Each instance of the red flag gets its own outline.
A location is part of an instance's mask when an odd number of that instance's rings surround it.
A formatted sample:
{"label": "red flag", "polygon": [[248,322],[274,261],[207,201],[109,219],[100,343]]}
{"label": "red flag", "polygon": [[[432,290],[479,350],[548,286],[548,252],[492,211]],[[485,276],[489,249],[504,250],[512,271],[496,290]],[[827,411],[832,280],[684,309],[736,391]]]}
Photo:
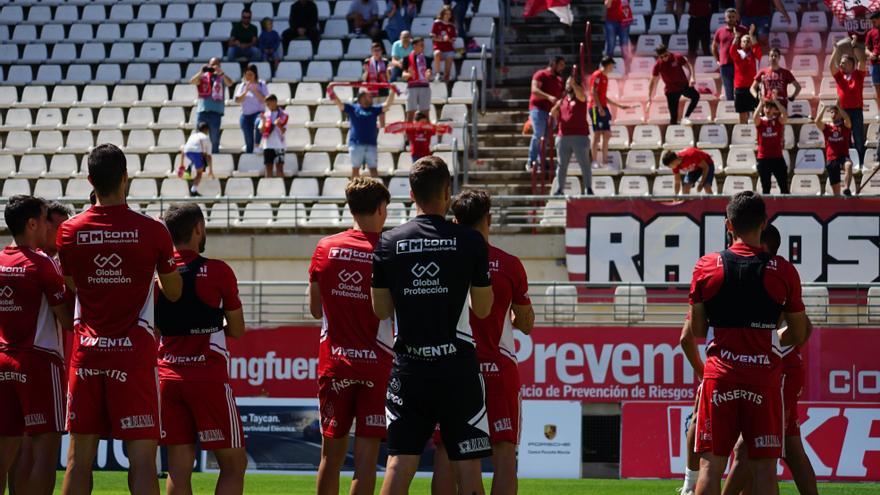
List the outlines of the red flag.
{"label": "red flag", "polygon": [[524,12],[526,18],[535,16],[547,10],[551,11],[558,16],[561,22],[570,26],[573,21],[573,14],[570,7],[571,0],[527,0]]}

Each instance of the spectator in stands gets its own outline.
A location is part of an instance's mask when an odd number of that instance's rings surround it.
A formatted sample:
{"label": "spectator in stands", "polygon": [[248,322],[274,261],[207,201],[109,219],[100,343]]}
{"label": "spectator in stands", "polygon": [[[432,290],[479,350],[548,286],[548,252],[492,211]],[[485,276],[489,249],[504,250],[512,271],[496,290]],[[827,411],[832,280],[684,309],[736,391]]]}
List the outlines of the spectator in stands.
{"label": "spectator in stands", "polygon": [[208,64],[202,67],[198,73],[191,77],[190,83],[197,86],[198,97],[196,123],[203,122],[208,123],[213,153],[219,153],[219,148],[221,120],[225,110],[225,88],[233,85],[234,81],[224,73],[219,59],[215,57],[209,60]]}
{"label": "spectator in stands", "polygon": [[550,112],[563,93],[563,85],[562,74],[566,64],[563,56],[555,56],[550,59],[547,67],[534,73],[531,83],[529,106],[530,118],[533,134],[530,142],[529,159],[525,169],[531,170],[532,166],[539,162],[541,151],[541,138],[548,137],[548,128]]}
{"label": "spectator in stands", "polygon": [[843,55],[839,67],[832,56],[830,63],[830,71],[837,84],[837,89],[839,105],[848,116],[851,123],[851,127],[853,142],[857,151],[860,163],[864,163],[865,153],[865,140],[866,136],[864,124],[863,105],[863,94],[864,80],[867,74],[865,70],[865,60],[861,59],[856,67],[856,61],[854,57],[849,55]]}
{"label": "spectator in stands", "polygon": [[792,22],[781,0],[736,0],[737,8],[742,15],[742,23],[747,26],[755,26],[755,32],[758,38],[753,41],[765,47],[769,40],[769,36],[774,8],[781,13],[783,19],[787,22]]}
{"label": "spectator in stands", "polygon": [[262,31],[258,39],[258,45],[262,56],[262,60],[268,62],[272,65],[273,69],[277,67],[280,62],[282,57],[281,44],[281,36],[273,28],[273,20],[268,17],[261,20]]}
{"label": "spectator in stands", "polygon": [[[802,87],[789,70],[780,66],[781,53],[779,49],[775,47],[769,51],[770,66],[762,69],[757,73],[751,88],[751,92],[754,97],[758,99],[765,99],[770,98],[772,94],[778,99],[783,108],[787,108],[787,105],[790,100],[795,100],[801,91]],[[788,87],[790,84],[794,86],[794,91],[789,98]],[[767,108],[773,108],[771,105]]]}
{"label": "spectator in stands", "polygon": [[865,57],[865,42],[868,31],[872,28],[872,24],[869,18],[870,13],[867,8],[861,5],[857,5],[846,10],[846,15],[843,24],[848,36],[839,40],[836,44],[832,53],[831,60],[836,64],[840,64],[841,58],[845,55],[852,56],[862,61]]}
{"label": "spectator in stands", "polygon": [[733,61],[729,54],[730,47],[733,43],[736,36],[748,33],[748,29],[739,23],[739,13],[734,9],[730,8],[725,11],[725,24],[715,32],[712,44],[712,53],[720,68],[720,74],[725,94],[725,98],[729,101],[734,101],[735,97],[734,92],[734,73],[735,71]]}
{"label": "spectator in stands", "polygon": [[313,50],[317,49],[320,39],[321,33],[319,27],[319,15],[317,7],[313,0],[298,0],[290,7],[289,22],[289,28],[282,33],[282,42],[284,47],[287,48],[290,42],[295,39],[308,38],[311,42],[313,46]]}
{"label": "spectator in stands", "polygon": [[410,146],[411,158],[411,162],[415,163],[418,159],[431,154],[430,149],[431,138],[436,134],[436,127],[431,125],[428,114],[423,112],[417,112],[413,123],[419,126],[406,131]]}
{"label": "spectator in stands", "polygon": [[249,9],[244,9],[241,14],[241,21],[233,23],[230,38],[228,42],[227,60],[232,61],[243,58],[248,61],[256,61],[261,59],[261,54],[258,45],[258,31],[256,26],[251,23],[252,13]]}
{"label": "spectator in stands", "polygon": [[735,109],[740,115],[740,123],[743,124],[747,122],[750,115],[756,108],[757,102],[751,92],[751,87],[757,74],[757,65],[761,58],[762,54],[760,45],[754,42],[754,34],[756,26],[752,24],[748,35],[741,35],[737,33],[730,47],[729,56],[733,63],[735,69],[734,74],[734,95]]}
{"label": "spectator in stands", "polygon": [[[646,114],[650,112],[658,78],[662,78],[670,116],[670,124],[678,124],[679,108],[680,101],[683,96],[689,99],[689,103],[682,121],[683,125],[691,125],[690,117],[700,100],[700,95],[695,88],[695,72],[689,61],[684,56],[669,52],[666,46],[662,44],[656,48],[657,60],[653,68],[649,86],[648,101],[646,107]],[[684,72],[687,67],[687,74]]]}
{"label": "spectator in stands", "polygon": [[244,136],[246,153],[254,152],[255,144],[259,146],[261,133],[258,128],[257,121],[264,110],[266,97],[269,93],[265,81],[259,79],[257,65],[250,64],[245,71],[243,80],[236,88],[233,100],[241,105],[240,127]]}
{"label": "spectator in stands", "polygon": [[871,15],[872,29],[866,34],[866,58],[870,65],[871,78],[875,91],[875,99],[880,106],[880,12],[876,12]]}
{"label": "spectator in stands", "polygon": [[391,91],[385,102],[381,105],[374,105],[372,96],[369,91],[362,88],[359,92],[355,104],[343,103],[334,92],[329,95],[340,110],[348,116],[350,121],[349,142],[349,151],[352,169],[352,177],[359,176],[361,167],[366,165],[372,177],[378,177],[378,159],[377,146],[378,130],[377,123],[378,117],[389,109],[394,101],[395,93]]}
{"label": "spectator in stands", "polygon": [[434,51],[433,55],[434,71],[435,77],[439,77],[441,69],[441,63],[445,63],[443,66],[443,71],[444,81],[448,83],[451,77],[452,68],[455,56],[455,51],[453,47],[454,42],[457,36],[455,25],[453,23],[453,10],[449,5],[445,5],[440,10],[432,25],[432,35]]}
{"label": "spectator in stands", "polygon": [[[841,191],[840,183],[842,168],[845,174],[845,188],[843,192],[844,196],[851,196],[852,169],[853,165],[849,155],[849,148],[851,140],[852,124],[850,116],[837,105],[826,107],[820,101],[820,109],[814,123],[823,134],[825,139],[826,153],[826,169],[830,186],[834,195],[840,195]],[[828,125],[824,121],[825,110],[829,111],[832,122]]]}
{"label": "spectator in stands", "polygon": [[287,123],[289,118],[285,111],[278,106],[277,97],[273,93],[266,98],[266,108],[262,116],[262,133],[265,140],[265,148],[263,154],[266,177],[273,177],[273,167],[275,177],[284,177],[284,170],[286,142],[285,136]]}
{"label": "spectator in stands", "polygon": [[[179,167],[177,173],[179,177],[187,180],[190,187],[190,195],[196,197],[201,196],[198,191],[204,170],[207,168],[210,176],[213,180],[214,176],[212,164],[211,143],[209,136],[209,125],[205,122],[199,122],[196,132],[192,133],[184,145]],[[190,163],[185,167],[185,159]],[[195,177],[193,177],[193,169],[195,169]]]}
{"label": "spectator in stands", "polygon": [[460,36],[464,38],[466,33],[464,25],[468,10],[472,0],[444,0],[444,4],[448,5],[452,5],[455,21],[455,27]]}
{"label": "spectator in stands", "polygon": [[562,99],[558,100],[551,110],[551,116],[558,119],[558,134],[556,138],[557,163],[556,174],[556,187],[553,192],[554,195],[563,195],[565,189],[567,172],[572,153],[574,153],[581,170],[584,194],[592,195],[591,182],[591,168],[589,160],[589,130],[587,120],[587,94],[578,69],[566,80],[565,95]]}
{"label": "spectator in stands", "polygon": [[[384,57],[384,48],[381,42],[373,42],[371,48],[371,56],[364,60],[362,80],[367,83],[388,83],[388,65],[387,61]],[[376,90],[370,89],[371,96],[383,98],[387,97],[389,92],[389,88],[380,88]],[[385,118],[384,113],[379,118],[379,124],[380,128],[385,128]]]}
{"label": "spectator in stands", "polygon": [[350,31],[354,37],[359,37],[366,34],[372,38],[376,38],[379,34],[380,30],[380,21],[378,4],[376,0],[352,0],[346,19],[348,20]]}
{"label": "spectator in stands", "polygon": [[788,173],[788,167],[783,155],[784,141],[784,128],[787,121],[787,115],[786,110],[774,89],[767,98],[761,97],[760,103],[753,116],[753,121],[757,129],[757,169],[760,179],[763,194],[769,194],[771,190],[771,176],[775,176],[781,194],[789,194]]}
{"label": "spectator in stands", "polygon": [[416,112],[430,112],[431,91],[429,82],[432,75],[430,64],[424,54],[424,39],[419,37],[413,40],[413,49],[408,56],[403,59],[402,70],[402,77],[407,83],[407,90],[408,96],[406,109],[408,122],[412,121]]}
{"label": "spectator in stands", "polygon": [[613,57],[616,46],[619,42],[624,59],[628,61],[630,57],[630,48],[629,27],[632,21],[632,17],[631,10],[628,16],[624,6],[628,9],[628,0],[603,0],[606,8],[605,33],[605,48],[604,55],[607,57]]}
{"label": "spectator in stands", "polygon": [[391,51],[391,59],[389,71],[389,82],[394,82],[402,77],[404,60],[408,58],[413,49],[411,31],[405,30],[400,33],[400,38],[393,43]]}
{"label": "spectator in stands", "polygon": [[663,164],[671,169],[674,177],[674,195],[681,193],[688,195],[693,184],[697,184],[697,191],[701,191],[707,194],[712,194],[712,185],[714,181],[715,166],[711,156],[695,147],[688,147],[679,152],[667,151],[661,158]]}
{"label": "spectator in stands", "polygon": [[589,111],[592,128],[595,134],[592,144],[593,167],[609,166],[608,145],[611,134],[611,114],[609,104],[624,109],[633,108],[637,105],[623,105],[607,97],[608,76],[614,69],[616,64],[613,58],[607,56],[601,60],[599,68],[591,74],[589,81],[590,98]]}
{"label": "spectator in stands", "polygon": [[674,8],[677,18],[681,19],[684,13],[685,3],[689,4],[688,12],[689,16],[687,33],[688,49],[688,56],[692,58],[697,57],[697,47],[702,45],[702,55],[709,55],[711,53],[711,36],[710,29],[713,10],[710,0],[675,0],[667,3],[669,9]]}
{"label": "spectator in stands", "polygon": [[415,1],[405,0],[389,0],[387,6],[385,16],[387,20],[384,31],[387,39],[393,43],[395,43],[400,39],[402,34],[410,30],[414,19],[418,11],[418,6]]}

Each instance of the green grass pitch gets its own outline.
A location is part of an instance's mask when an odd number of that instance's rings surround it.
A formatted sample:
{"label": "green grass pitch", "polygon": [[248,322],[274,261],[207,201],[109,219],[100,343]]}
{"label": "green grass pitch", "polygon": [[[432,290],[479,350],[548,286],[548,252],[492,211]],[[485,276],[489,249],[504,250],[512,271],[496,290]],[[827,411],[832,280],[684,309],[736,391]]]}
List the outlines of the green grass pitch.
{"label": "green grass pitch", "polygon": [[[681,481],[627,480],[544,480],[526,479],[520,481],[520,495],[562,495],[585,494],[608,495],[670,495],[680,485]],[[245,493],[264,495],[305,495],[314,493],[315,483],[314,476],[299,476],[256,474],[248,474],[246,480]],[[94,494],[105,495],[119,495],[127,493],[126,474],[122,472],[95,472]],[[829,484],[822,483],[819,488],[822,495],[875,495],[880,493],[880,484]],[[216,475],[210,474],[194,474],[193,488],[194,494],[208,494],[213,492]],[[414,482],[410,493],[414,495],[430,495],[430,480],[426,478],[417,478]],[[781,495],[796,495],[797,491],[793,484],[784,482],[781,486]],[[341,493],[348,493],[348,479],[343,479]],[[56,493],[60,493],[61,480],[64,473],[59,472]],[[164,480],[160,480],[162,488],[164,494]],[[486,485],[488,490],[490,480],[486,479]]]}

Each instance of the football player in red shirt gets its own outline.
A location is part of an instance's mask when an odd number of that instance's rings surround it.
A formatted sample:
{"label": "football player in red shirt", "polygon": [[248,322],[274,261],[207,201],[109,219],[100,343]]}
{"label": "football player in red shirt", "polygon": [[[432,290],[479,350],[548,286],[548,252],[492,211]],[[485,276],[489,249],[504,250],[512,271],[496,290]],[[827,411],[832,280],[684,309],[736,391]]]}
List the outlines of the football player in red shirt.
{"label": "football player in red shirt", "polygon": [[[804,311],[799,275],[793,265],[778,256],[772,257],[761,248],[761,235],[767,223],[764,200],[756,193],[746,190],[733,196],[727,207],[726,226],[736,240],[728,250],[703,256],[696,264],[689,294],[692,330],[695,337],[705,337],[708,341],[703,383],[698,400],[696,451],[701,453],[700,477],[696,491],[697,495],[720,495],[720,482],[730,454],[741,433],[747,446],[756,492],[772,493],[776,486],[776,461],[782,454],[783,439],[782,364],[778,349],[781,344],[800,345],[807,337],[809,321]],[[782,315],[788,325],[784,337],[777,333],[777,325]]]}
{"label": "football player in red shirt", "polygon": [[167,446],[168,464],[167,493],[171,495],[187,495],[192,493],[191,478],[198,440],[202,449],[212,451],[220,467],[216,492],[224,494],[243,494],[245,469],[247,465],[242,424],[229,381],[226,337],[239,338],[246,332],[236,276],[224,261],[200,257],[206,246],[206,232],[204,215],[197,204],[171,204],[163,216],[175,246],[175,262],[184,282],[181,297],[174,304],[160,294],[157,300],[156,326],[161,336],[158,357],[161,413],[164,431],[161,443]]}
{"label": "football player in red shirt", "polygon": [[371,178],[357,177],[346,186],[346,198],[354,220],[353,228],[341,233],[323,238],[316,247],[309,270],[309,306],[312,317],[322,320],[318,381],[322,438],[321,460],[317,480],[317,495],[335,495],[339,493],[339,475],[347,453],[349,432],[355,421],[354,470],[351,493],[358,495],[375,493],[376,469],[381,439],[386,436],[385,394],[391,367],[391,320],[380,321],[373,313],[370,292],[372,273],[373,251],[386,220],[390,194],[382,182]]}
{"label": "football player in red shirt", "polygon": [[14,241],[0,252],[0,391],[0,462],[0,493],[5,492],[7,475],[14,463],[24,435],[30,436],[33,462],[16,480],[17,493],[51,494],[55,485],[55,470],[64,426],[63,417],[65,407],[64,388],[63,337],[56,321],[65,329],[73,325],[72,313],[66,303],[66,287],[53,261],[38,249],[44,245],[48,230],[46,201],[32,196],[14,196],[9,198],[4,211],[5,221]]}
{"label": "football player in red shirt", "polygon": [[[825,107],[821,102],[819,112],[814,122],[817,127],[824,135],[826,150],[826,162],[825,166],[828,176],[828,181],[834,195],[841,195],[841,171],[844,171],[844,195],[851,196],[850,186],[852,179],[852,172],[853,164],[849,154],[849,148],[853,131],[850,115],[837,105]],[[827,110],[830,114],[832,123],[824,123],[824,115]]]}
{"label": "football player in red shirt", "polygon": [[[494,299],[490,315],[480,320],[471,310],[470,321],[477,342],[476,349],[486,390],[486,403],[492,447],[493,479],[491,493],[497,495],[517,493],[516,454],[520,430],[520,384],[515,353],[513,328],[529,334],[534,326],[535,316],[528,293],[528,279],[524,268],[519,258],[489,244],[489,263]],[[485,191],[473,190],[461,193],[454,199],[451,207],[457,223],[471,227],[480,232],[488,243],[491,220],[491,199]],[[432,494],[455,493],[452,467],[442,443],[437,442],[438,449],[435,455],[435,477]]]}
{"label": "football player in red shirt", "polygon": [[67,286],[76,293],[75,338],[69,374],[67,427],[71,435],[63,495],[88,493],[91,473],[99,439],[103,436],[123,440],[130,463],[129,488],[135,494],[159,494],[155,458],[161,432],[155,336],[153,327],[154,283],[157,272],[160,289],[172,302],[180,297],[182,284],[173,256],[173,247],[168,230],[161,222],[129,209],[124,201],[128,179],[124,152],[112,144],[101,144],[88,157],[88,178],[96,193],[96,205],[63,223],[58,233],[60,262]]}

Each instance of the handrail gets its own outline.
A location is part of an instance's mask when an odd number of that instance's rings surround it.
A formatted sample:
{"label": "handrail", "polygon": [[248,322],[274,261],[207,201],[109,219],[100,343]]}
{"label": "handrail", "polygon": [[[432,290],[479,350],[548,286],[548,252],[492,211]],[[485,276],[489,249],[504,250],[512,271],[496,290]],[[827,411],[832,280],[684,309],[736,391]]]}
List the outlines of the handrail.
{"label": "handrail", "polygon": [[[494,21],[491,26],[489,39],[492,44],[491,56],[492,62],[492,68],[487,77],[484,72],[484,79],[489,76],[491,87],[494,91],[496,82],[496,67],[498,48],[498,44],[495,38],[496,24]],[[481,112],[485,114],[485,97],[482,102]]]}
{"label": "handrail", "polygon": [[[460,189],[459,181],[459,177],[458,170],[459,172],[458,151],[458,142],[457,138],[453,137],[452,140],[452,144],[453,172],[453,194],[457,194]],[[467,168],[465,164],[465,169]]]}
{"label": "handrail", "polygon": [[487,78],[491,76],[488,75],[487,58],[487,48],[485,44],[481,46],[481,55],[480,59],[482,75],[482,83],[478,86],[480,86],[480,96],[481,112],[485,113],[486,88],[486,84]]}
{"label": "handrail", "polygon": [[[471,110],[472,114],[471,119],[471,127],[470,146],[465,148],[463,152],[470,153],[475,159],[478,155],[477,143],[478,137],[478,112],[477,107],[478,103],[478,99],[476,71],[476,67],[471,67],[472,97],[472,101]],[[485,101],[485,93],[480,93],[482,101]],[[485,79],[479,86],[483,88],[485,87]],[[482,51],[485,52],[485,45],[483,45]],[[485,71],[484,73],[484,80],[485,78]]]}

